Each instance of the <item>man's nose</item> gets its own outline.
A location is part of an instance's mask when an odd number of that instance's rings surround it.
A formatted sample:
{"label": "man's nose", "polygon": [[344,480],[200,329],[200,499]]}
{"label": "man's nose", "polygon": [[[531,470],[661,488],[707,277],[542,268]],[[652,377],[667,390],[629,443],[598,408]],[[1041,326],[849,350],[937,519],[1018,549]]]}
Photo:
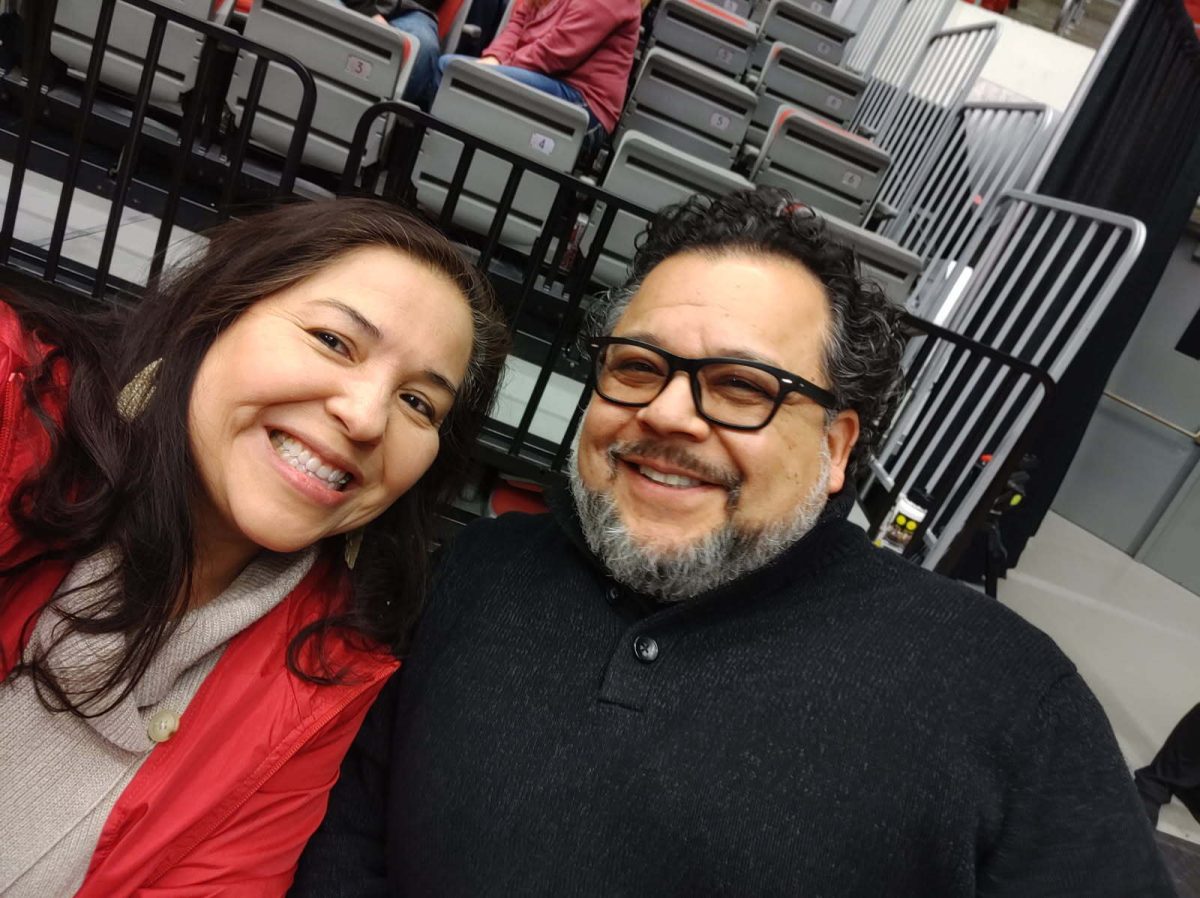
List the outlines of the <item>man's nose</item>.
{"label": "man's nose", "polygon": [[679,371],[671,377],[659,395],[648,405],[639,410],[637,417],[642,424],[662,434],[682,434],[698,440],[706,437],[710,431],[710,425],[700,416],[693,397],[691,382],[687,373]]}

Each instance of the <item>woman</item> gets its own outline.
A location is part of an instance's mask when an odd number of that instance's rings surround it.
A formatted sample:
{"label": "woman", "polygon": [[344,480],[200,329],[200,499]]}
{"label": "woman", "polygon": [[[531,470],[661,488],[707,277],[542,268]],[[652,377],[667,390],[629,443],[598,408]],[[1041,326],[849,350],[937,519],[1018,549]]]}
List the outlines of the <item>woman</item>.
{"label": "woman", "polygon": [[452,492],[503,364],[506,336],[489,286],[436,231],[398,208],[371,199],[292,205],[217,228],[194,260],[157,287],[129,314],[74,316],[12,298],[0,307],[0,722],[0,894],[17,896],[278,895],[286,891],[302,846],[320,820],[342,756],[403,645],[425,589],[433,511]]}
{"label": "woman", "polygon": [[[529,86],[585,108],[589,112],[588,152],[595,150],[614,130],[622,112],[639,35],[643,0],[517,0],[510,19],[495,40],[485,48],[479,63],[498,67],[498,71]],[[439,73],[443,73],[448,62],[456,57],[448,54],[439,60]]]}

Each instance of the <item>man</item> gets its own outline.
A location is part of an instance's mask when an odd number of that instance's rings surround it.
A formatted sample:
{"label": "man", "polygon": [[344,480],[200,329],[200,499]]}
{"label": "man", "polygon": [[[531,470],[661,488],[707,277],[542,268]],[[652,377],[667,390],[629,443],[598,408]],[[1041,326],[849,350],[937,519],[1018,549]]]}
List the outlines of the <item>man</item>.
{"label": "man", "polygon": [[437,78],[437,63],[441,51],[437,14],[444,0],[340,0],[345,7],[370,17],[380,24],[389,25],[415,38],[419,45],[404,95],[406,99],[426,109],[431,105]]}
{"label": "man", "polygon": [[897,401],[901,347],[895,309],[860,281],[853,256],[778,192],[764,190],[668,209],[653,222],[598,340],[592,341],[596,383],[569,469],[569,490],[556,498],[554,515],[505,517],[467,527],[452,547],[404,667],[364,726],[300,869],[295,894],[451,896],[1013,896],[1165,896],[1173,894],[1105,715],[1071,665],[1048,638],[993,601],[878,549],[845,517],[854,500],[852,483]]}

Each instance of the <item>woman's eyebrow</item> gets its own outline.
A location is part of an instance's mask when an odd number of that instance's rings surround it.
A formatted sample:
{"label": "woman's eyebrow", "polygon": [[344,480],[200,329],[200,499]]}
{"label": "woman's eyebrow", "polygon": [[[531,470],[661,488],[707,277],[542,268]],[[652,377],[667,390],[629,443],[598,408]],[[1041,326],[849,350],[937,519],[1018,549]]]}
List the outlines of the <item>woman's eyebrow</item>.
{"label": "woman's eyebrow", "polygon": [[314,299],[314,304],[324,305],[339,311],[349,318],[363,331],[376,340],[383,340],[383,332],[372,322],[355,309],[342,301],[332,298]]}
{"label": "woman's eyebrow", "polygon": [[443,375],[432,369],[425,369],[422,373],[427,380],[440,387],[450,394],[452,398],[456,398],[458,394],[458,388],[448,379]]}

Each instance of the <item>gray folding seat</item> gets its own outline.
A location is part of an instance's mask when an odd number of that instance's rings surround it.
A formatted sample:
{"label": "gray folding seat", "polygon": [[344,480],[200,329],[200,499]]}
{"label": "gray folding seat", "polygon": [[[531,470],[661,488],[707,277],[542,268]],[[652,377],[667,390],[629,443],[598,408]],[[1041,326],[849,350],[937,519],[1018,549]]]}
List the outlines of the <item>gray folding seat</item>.
{"label": "gray folding seat", "polygon": [[[619,140],[602,186],[609,193],[653,211],[684,200],[695,193],[715,197],[754,186],[744,177],[695,157],[683,154],[676,148],[636,131],[628,131]],[[593,280],[608,285],[618,285],[624,281],[634,254],[634,240],[647,224],[645,218],[620,210],[616,215],[594,270]],[[585,254],[590,249],[603,209],[598,207],[592,214],[582,245]]]}
{"label": "gray folding seat", "polygon": [[630,130],[640,131],[718,166],[729,167],[736,158],[758,99],[752,90],[728,77],[662,48],[654,48],[646,54],[620,124],[618,135]]}
{"label": "gray folding seat", "polygon": [[812,10],[810,4],[821,0],[772,0],[763,17],[759,38],[759,43],[751,58],[750,70],[758,72],[763,68],[772,45],[776,42],[783,42],[834,64],[839,64],[855,32]]}
{"label": "gray folding seat", "polygon": [[903,248],[893,241],[878,234],[850,224],[831,216],[824,216],[824,220],[833,236],[840,242],[850,246],[855,250],[864,276],[878,283],[893,303],[903,307],[924,267],[921,257]]}
{"label": "gray folding seat", "polygon": [[[128,93],[136,93],[145,67],[145,56],[155,18],[148,12],[123,3],[117,3],[114,9],[100,74],[101,83]],[[153,105],[178,111],[181,95],[193,87],[198,69],[203,38],[199,33],[173,23],[167,23],[149,100]],[[93,48],[101,5],[97,0],[58,0],[51,36],[51,53],[79,75],[87,72]],[[234,6],[233,0],[159,0],[162,5],[200,20],[224,23]]]}
{"label": "gray folding seat", "polygon": [[[447,67],[431,111],[438,120],[485,138],[488,142],[557,171],[568,173],[574,168],[587,132],[588,115],[585,109],[519,83],[469,59],[453,60]],[[481,234],[488,234],[512,167],[497,157],[478,150],[473,157],[452,217],[453,223]],[[559,186],[543,176],[527,172],[522,177],[499,238],[505,245],[529,252],[545,226]],[[462,149],[462,142],[432,130],[424,137],[413,173],[418,202],[436,216],[440,213],[451,187]]]}
{"label": "gray folding seat", "polygon": [[791,105],[824,117],[843,127],[849,124],[866,88],[866,79],[803,51],[782,43],[777,43],[772,47],[757,85],[758,103],[747,134],[747,142],[760,147],[781,105]]}
{"label": "gray folding seat", "polygon": [[[247,38],[293,56],[310,70],[318,90],[310,130],[302,158],[305,163],[331,171],[342,171],[360,117],[367,108],[380,101],[401,98],[419,46],[417,39],[396,29],[381,25],[330,0],[254,0],[244,31]],[[293,72],[273,62],[269,65],[250,133],[252,141],[283,154],[290,144],[302,95],[301,84]],[[237,119],[241,120],[257,57],[240,52],[227,99]],[[378,118],[365,145],[364,166],[378,160],[386,122]]]}
{"label": "gray folding seat", "polygon": [[827,215],[838,217],[854,225],[861,225],[870,213],[876,195],[890,164],[888,154],[868,141],[821,118],[793,107],[784,106],[780,108],[760,151],[750,177],[755,184],[766,184],[787,189],[798,200]]}
{"label": "gray folding seat", "polygon": [[666,48],[732,77],[739,78],[745,73],[758,39],[758,29],[745,18],[703,0],[664,0],[655,17],[649,45]]}

